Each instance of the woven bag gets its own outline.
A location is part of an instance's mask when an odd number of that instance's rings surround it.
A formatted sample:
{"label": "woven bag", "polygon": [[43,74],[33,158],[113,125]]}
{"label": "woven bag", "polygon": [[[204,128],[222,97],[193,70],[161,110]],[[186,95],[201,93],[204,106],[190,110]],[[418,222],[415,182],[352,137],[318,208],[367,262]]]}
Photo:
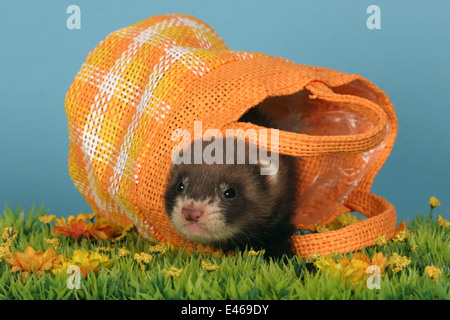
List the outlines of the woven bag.
{"label": "woven bag", "polygon": [[194,137],[194,121],[201,120],[203,132],[209,128],[228,129],[262,129],[257,125],[237,121],[248,109],[271,101],[268,110],[282,121],[293,107],[302,120],[299,131],[279,130],[279,153],[297,157],[301,173],[297,184],[299,204],[295,222],[300,229],[314,229],[315,225],[328,223],[342,212],[357,211],[368,218],[339,230],[292,237],[293,250],[304,256],[314,253],[346,252],[372,245],[379,235],[393,236],[396,228],[395,208],[383,198],[370,193],[372,182],[391,151],[397,132],[397,120],[392,104],[383,92],[363,77],[323,68],[303,65],[263,54],[230,50],[210,26],[191,16],[175,14],[154,16],[112,33],[97,45],[88,55],[67,93],[65,104],[70,138],[69,171],[75,185],[95,213],[122,225],[134,224],[140,234],[145,237],[178,245],[195,245],[174,228],[165,212],[163,196],[171,164],[171,151],[179,141],[172,141],[171,134],[178,128],[188,129]]}

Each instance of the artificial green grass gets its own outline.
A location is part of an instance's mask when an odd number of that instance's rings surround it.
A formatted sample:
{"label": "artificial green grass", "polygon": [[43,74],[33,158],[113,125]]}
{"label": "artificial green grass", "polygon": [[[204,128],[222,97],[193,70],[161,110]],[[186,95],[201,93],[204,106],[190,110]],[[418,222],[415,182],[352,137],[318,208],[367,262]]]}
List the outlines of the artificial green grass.
{"label": "artificial green grass", "polygon": [[[395,252],[410,259],[412,263],[400,272],[395,273],[388,267],[381,278],[381,289],[369,289],[364,281],[355,285],[317,269],[308,268],[305,260],[297,257],[282,261],[268,261],[260,256],[249,256],[247,252],[238,252],[233,256],[223,256],[215,258],[203,253],[197,257],[187,254],[186,250],[170,250],[162,255],[155,255],[144,271],[133,258],[135,253],[148,252],[148,248],[152,243],[131,232],[117,247],[126,247],[132,253],[120,258],[116,251],[109,253],[113,263],[96,273],[92,272],[86,277],[81,276],[81,289],[69,289],[67,285],[67,275],[54,275],[48,271],[39,276],[30,274],[22,284],[21,271],[13,273],[5,259],[0,261],[0,299],[40,299],[44,300],[63,299],[198,299],[206,300],[239,299],[369,299],[437,299],[448,300],[450,296],[449,280],[450,276],[450,229],[441,227],[431,217],[418,215],[414,219],[407,221],[408,229],[414,231],[405,242],[390,242],[386,247],[369,247],[361,251],[369,257],[380,250],[388,258]],[[0,218],[0,232],[6,227],[11,227],[20,232],[11,247],[11,253],[22,252],[29,246],[37,250],[44,251],[51,246],[43,240],[54,237],[50,231],[50,226],[39,221],[39,217],[47,213],[42,206],[38,209],[32,208],[26,213],[19,207],[14,210],[6,206]],[[60,236],[61,243],[56,252],[70,258],[75,249],[95,250],[99,247],[107,247],[112,244],[107,241],[98,241],[94,242],[84,239],[79,242],[69,238]],[[430,264],[442,269],[442,276],[434,282],[423,270]],[[162,269],[169,269],[173,266],[183,270],[179,276],[167,276]],[[207,271],[202,268],[202,260],[219,266],[219,271]],[[413,245],[418,245],[417,251],[410,251]]]}

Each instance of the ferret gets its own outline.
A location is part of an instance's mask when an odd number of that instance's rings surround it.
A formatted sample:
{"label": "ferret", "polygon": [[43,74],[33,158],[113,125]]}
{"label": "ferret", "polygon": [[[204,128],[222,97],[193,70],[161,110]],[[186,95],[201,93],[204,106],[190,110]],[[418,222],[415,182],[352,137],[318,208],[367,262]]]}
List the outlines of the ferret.
{"label": "ferret", "polygon": [[[292,220],[295,208],[296,186],[296,162],[294,157],[278,154],[278,169],[275,174],[261,175],[262,170],[268,164],[258,157],[257,163],[249,164],[249,143],[245,142],[245,164],[237,164],[237,138],[232,138],[234,145],[233,164],[225,163],[226,151],[223,152],[223,163],[207,164],[203,162],[198,164],[172,164],[164,197],[166,211],[175,228],[191,240],[228,251],[238,248],[242,251],[246,248],[256,250],[264,249],[266,257],[292,256],[290,238],[295,230]],[[270,128],[272,124],[254,107],[241,117],[239,121],[250,122]],[[212,142],[202,141],[202,152]],[[226,150],[227,139],[223,139],[223,150]],[[190,147],[193,151],[195,140]],[[191,152],[192,161],[195,152]]]}

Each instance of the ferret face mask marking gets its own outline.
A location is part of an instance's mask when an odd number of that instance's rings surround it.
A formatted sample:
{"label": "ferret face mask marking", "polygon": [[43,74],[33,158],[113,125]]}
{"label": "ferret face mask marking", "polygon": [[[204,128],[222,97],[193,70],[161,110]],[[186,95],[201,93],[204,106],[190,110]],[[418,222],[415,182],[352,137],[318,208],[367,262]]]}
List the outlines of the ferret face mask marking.
{"label": "ferret face mask marking", "polygon": [[[259,166],[254,165],[251,169],[245,164],[236,165],[232,164],[213,164],[209,165],[201,164],[181,164],[173,166],[170,181],[166,193],[166,209],[173,224],[179,231],[192,240],[206,244],[213,244],[227,241],[242,232],[252,219],[246,216],[246,212],[257,205],[251,200],[258,194],[262,194],[266,191],[260,181]],[[245,174],[238,174],[241,170],[246,170]]]}
{"label": "ferret face mask marking", "polygon": [[[230,239],[239,233],[248,224],[249,216],[245,213],[255,206],[254,200],[258,199],[264,192],[265,183],[261,182],[267,178],[261,176],[260,172],[261,166],[249,164],[246,160],[244,164],[238,164],[236,153],[232,164],[206,163],[195,164],[193,160],[190,164],[173,164],[169,184],[166,191],[166,209],[175,227],[186,236],[195,241],[207,244],[212,244]],[[202,142],[202,150],[208,147],[209,142]],[[248,151],[244,158],[249,159]],[[191,152],[192,161],[195,155]],[[226,139],[222,145],[226,147]],[[227,155],[223,153],[224,160]]]}

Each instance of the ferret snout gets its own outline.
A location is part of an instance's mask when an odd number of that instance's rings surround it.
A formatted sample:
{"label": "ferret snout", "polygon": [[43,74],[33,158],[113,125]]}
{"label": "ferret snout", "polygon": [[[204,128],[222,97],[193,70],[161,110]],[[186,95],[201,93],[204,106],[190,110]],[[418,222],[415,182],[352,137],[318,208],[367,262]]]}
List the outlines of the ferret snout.
{"label": "ferret snout", "polygon": [[200,209],[193,204],[189,205],[182,208],[182,213],[186,221],[192,221],[196,222],[200,220],[200,218],[204,215],[204,211]]}

